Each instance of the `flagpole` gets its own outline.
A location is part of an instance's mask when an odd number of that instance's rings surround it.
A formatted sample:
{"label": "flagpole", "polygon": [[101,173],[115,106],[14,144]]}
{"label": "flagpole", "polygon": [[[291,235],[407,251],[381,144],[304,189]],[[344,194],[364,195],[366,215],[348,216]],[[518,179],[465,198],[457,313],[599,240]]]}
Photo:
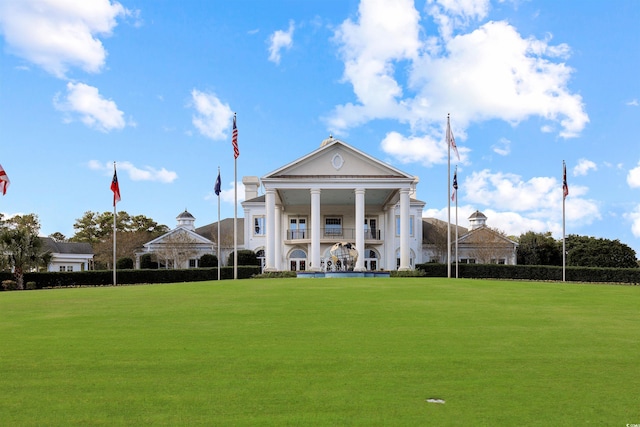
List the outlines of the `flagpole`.
{"label": "flagpole", "polygon": [[[234,280],[238,279],[237,278],[237,262],[238,258],[237,253],[237,158],[239,153],[238,151],[234,151]],[[235,140],[234,150],[238,150],[236,149],[237,145],[237,134],[236,117],[236,113],[234,113],[234,135],[233,137]]]}
{"label": "flagpole", "polygon": [[563,191],[562,214],[562,232],[563,236],[562,241],[562,281],[565,282],[566,280],[566,249],[565,242],[566,244],[565,231],[565,202],[567,193],[566,172],[566,165],[563,159]]}
{"label": "flagpole", "polygon": [[[115,287],[117,283],[116,276],[116,198],[114,193],[114,197],[113,208],[114,210],[113,215],[114,219],[113,224],[113,284]],[[116,173],[116,163],[114,160],[114,177]]]}
{"label": "flagpole", "polygon": [[446,141],[448,149],[448,157],[447,182],[448,194],[447,201],[448,199],[448,204],[447,239],[447,277],[451,279],[451,235],[450,231],[451,225],[451,217],[450,213],[451,207],[451,195],[450,180],[451,182],[450,169],[451,146],[450,141],[450,116],[448,112],[447,119]]}
{"label": "flagpole", "polygon": [[[221,279],[221,275],[220,266],[221,268],[220,259],[220,239],[221,235],[220,224],[220,197],[218,193],[217,197],[218,201],[218,213],[217,236],[217,278],[219,282]],[[220,177],[220,168],[218,165],[218,177]]]}
{"label": "flagpole", "polygon": [[[456,274],[456,278],[459,278],[459,268],[458,245],[458,191],[456,187],[455,198],[455,216],[456,220],[455,225],[456,223],[455,232],[455,254]],[[456,177],[456,186],[457,184],[457,165],[456,167],[455,175]]]}

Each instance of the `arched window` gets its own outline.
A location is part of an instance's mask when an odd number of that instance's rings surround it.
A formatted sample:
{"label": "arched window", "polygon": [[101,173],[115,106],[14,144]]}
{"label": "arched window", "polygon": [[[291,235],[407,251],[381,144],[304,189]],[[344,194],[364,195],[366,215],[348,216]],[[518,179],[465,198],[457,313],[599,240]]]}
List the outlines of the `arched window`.
{"label": "arched window", "polygon": [[306,260],[307,256],[305,252],[300,249],[295,249],[289,254],[290,271],[306,271]]}

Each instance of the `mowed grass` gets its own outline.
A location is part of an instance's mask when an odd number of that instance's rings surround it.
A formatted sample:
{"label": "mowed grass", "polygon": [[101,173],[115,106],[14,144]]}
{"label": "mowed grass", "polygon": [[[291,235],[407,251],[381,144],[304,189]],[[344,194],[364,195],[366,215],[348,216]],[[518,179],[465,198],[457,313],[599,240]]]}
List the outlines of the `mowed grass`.
{"label": "mowed grass", "polygon": [[[0,293],[0,425],[20,426],[117,425],[421,426],[604,425],[619,426],[640,422],[640,287],[419,278],[389,279],[272,279]],[[446,403],[429,403],[429,398],[440,399]]]}

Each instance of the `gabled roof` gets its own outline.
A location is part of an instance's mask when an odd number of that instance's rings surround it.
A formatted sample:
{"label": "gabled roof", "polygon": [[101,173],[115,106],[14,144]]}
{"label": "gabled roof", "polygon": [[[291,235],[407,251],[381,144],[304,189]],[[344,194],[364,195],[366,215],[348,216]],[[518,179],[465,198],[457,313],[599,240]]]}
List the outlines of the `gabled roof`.
{"label": "gabled roof", "polygon": [[210,240],[194,231],[188,229],[184,227],[180,226],[144,244],[143,246],[148,247],[160,243],[164,240],[178,233],[186,233],[190,237],[197,243],[210,244],[214,244]]}
{"label": "gabled roof", "polygon": [[480,243],[486,242],[487,238],[480,238],[480,236],[485,235],[489,235],[493,238],[494,242],[502,242],[506,244],[513,245],[517,246],[519,244],[500,233],[486,226],[482,226],[475,229],[470,230],[469,232],[462,236],[458,239],[458,243],[465,243],[469,244]]}
{"label": "gabled roof", "polygon": [[[200,235],[212,241],[216,241],[217,239],[218,221],[204,226],[196,228],[195,232]],[[234,218],[228,218],[220,221],[220,231],[222,239],[231,237],[233,239],[233,232]],[[244,245],[244,218],[237,218],[237,238],[239,247]],[[260,196],[263,200],[264,200],[264,196]]]}
{"label": "gabled roof", "polygon": [[[447,239],[447,222],[445,221],[434,218],[423,218],[422,237],[422,244],[435,244],[441,242],[445,242]],[[468,232],[468,229],[458,225],[458,236],[462,236]],[[451,231],[453,239],[455,238],[455,224],[451,224]]]}
{"label": "gabled roof", "polygon": [[90,255],[94,255],[93,249],[90,243],[78,242],[57,242],[53,239],[49,237],[40,237],[41,242],[42,241],[44,249],[52,253],[67,254]]}
{"label": "gabled roof", "polygon": [[375,158],[338,139],[331,138],[324,141],[320,147],[306,155],[291,162],[263,176],[262,181],[274,178],[298,178],[341,177],[356,178],[360,177],[369,179],[374,178],[396,178],[414,180],[413,176]]}

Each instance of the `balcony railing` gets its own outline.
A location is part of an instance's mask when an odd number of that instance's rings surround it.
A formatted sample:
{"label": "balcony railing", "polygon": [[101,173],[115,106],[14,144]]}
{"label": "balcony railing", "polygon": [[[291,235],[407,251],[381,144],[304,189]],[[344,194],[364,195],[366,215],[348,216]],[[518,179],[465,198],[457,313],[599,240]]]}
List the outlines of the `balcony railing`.
{"label": "balcony railing", "polygon": [[[327,227],[329,228],[321,228],[320,233],[321,239],[340,240],[349,240],[351,241],[355,239],[355,229],[349,228]],[[297,230],[287,229],[287,240],[303,240],[311,238],[310,230]],[[369,230],[364,230],[364,240],[382,240],[380,230],[371,229]]]}

